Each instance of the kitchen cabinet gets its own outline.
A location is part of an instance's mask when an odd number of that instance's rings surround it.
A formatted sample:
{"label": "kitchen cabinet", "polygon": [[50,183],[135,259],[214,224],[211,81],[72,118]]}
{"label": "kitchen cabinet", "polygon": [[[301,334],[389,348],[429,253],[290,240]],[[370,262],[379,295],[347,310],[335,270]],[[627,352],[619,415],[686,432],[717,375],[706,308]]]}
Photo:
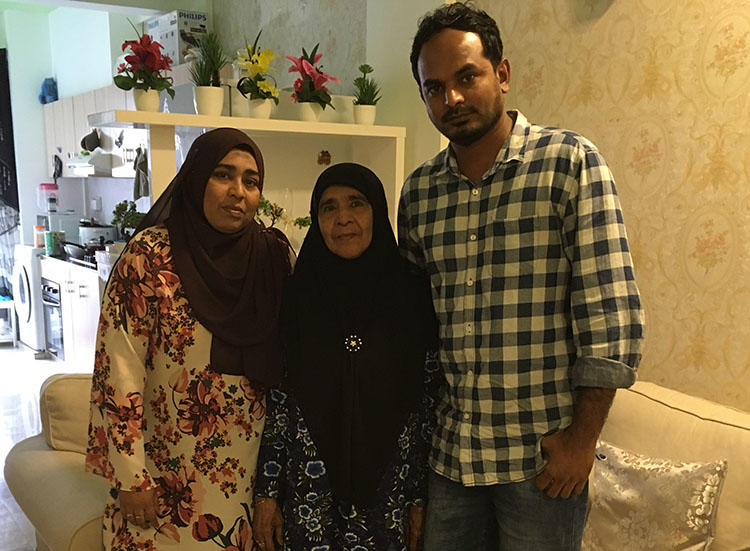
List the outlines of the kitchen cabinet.
{"label": "kitchen cabinet", "polygon": [[[258,144],[264,156],[266,177],[264,196],[288,209],[292,218],[308,215],[310,194],[317,177],[326,168],[327,163],[358,162],[370,168],[379,176],[385,187],[392,222],[394,222],[398,199],[404,176],[404,154],[405,128],[379,125],[368,126],[345,123],[321,122],[187,114],[115,110],[89,115],[90,126],[109,127],[148,128],[151,177],[151,199],[152,205],[177,172],[177,156],[175,150],[175,134],[185,144],[184,136],[193,132],[192,139],[205,128],[234,127],[247,132]],[[182,148],[182,156],[188,148]]]}
{"label": "kitchen cabinet", "polygon": [[73,177],[85,175],[86,171],[80,168],[83,162],[79,162],[77,168],[74,160],[78,158],[81,150],[80,142],[82,137],[92,131],[87,118],[89,114],[114,109],[126,109],[134,107],[131,94],[112,85],[73,96],[63,98],[43,106],[45,125],[45,140],[47,155],[47,174],[52,178],[54,171],[54,155],[58,155],[63,163],[62,176]]}
{"label": "kitchen cabinet", "polygon": [[81,266],[52,257],[41,257],[41,276],[60,285],[60,303],[62,318],[62,333],[65,361],[87,371],[93,368],[97,327],[99,318],[101,297],[100,282],[97,270]]}

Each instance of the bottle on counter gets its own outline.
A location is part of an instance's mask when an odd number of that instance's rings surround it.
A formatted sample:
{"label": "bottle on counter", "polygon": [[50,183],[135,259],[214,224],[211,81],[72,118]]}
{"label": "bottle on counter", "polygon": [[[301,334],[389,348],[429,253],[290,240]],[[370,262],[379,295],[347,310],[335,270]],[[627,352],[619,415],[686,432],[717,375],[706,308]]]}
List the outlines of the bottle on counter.
{"label": "bottle on counter", "polygon": [[45,225],[34,225],[34,248],[45,248]]}

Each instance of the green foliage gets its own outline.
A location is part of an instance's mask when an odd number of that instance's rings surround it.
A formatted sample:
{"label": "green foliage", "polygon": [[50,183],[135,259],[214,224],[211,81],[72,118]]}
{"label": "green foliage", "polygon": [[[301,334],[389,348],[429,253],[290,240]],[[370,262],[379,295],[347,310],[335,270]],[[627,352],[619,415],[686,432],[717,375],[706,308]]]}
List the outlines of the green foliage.
{"label": "green foliage", "polygon": [[[284,214],[284,208],[277,204],[270,201],[263,196],[261,196],[256,214],[256,218],[262,221],[261,215],[270,219],[270,223],[267,227],[273,227],[277,221],[281,219]],[[305,217],[299,217],[293,220],[293,225],[301,229],[311,225],[311,219],[309,215]]]}
{"label": "green foliage", "polygon": [[195,58],[189,68],[191,79],[196,86],[212,86],[217,87],[221,86],[220,75],[221,69],[231,61],[220,42],[217,34],[210,32],[199,41],[199,46],[194,51]]}
{"label": "green foliage", "polygon": [[377,82],[373,79],[366,76],[375,70],[368,64],[362,64],[358,69],[363,75],[354,79],[354,84],[356,89],[354,105],[376,105],[381,98],[381,89]]}
{"label": "green foliage", "polygon": [[120,229],[125,228],[136,228],[140,223],[145,215],[145,213],[139,212],[137,211],[135,202],[126,200],[123,200],[115,206],[111,223],[118,226]]}
{"label": "green foliage", "polygon": [[301,229],[307,227],[311,226],[311,218],[308,214],[308,216],[295,218],[293,222],[294,225]]}

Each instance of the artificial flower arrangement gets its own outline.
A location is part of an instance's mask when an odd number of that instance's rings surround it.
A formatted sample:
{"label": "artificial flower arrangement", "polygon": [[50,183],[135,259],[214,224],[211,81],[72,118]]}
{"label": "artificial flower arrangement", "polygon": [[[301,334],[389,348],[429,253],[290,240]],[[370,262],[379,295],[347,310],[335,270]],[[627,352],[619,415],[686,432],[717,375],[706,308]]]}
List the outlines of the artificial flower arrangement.
{"label": "artificial flower arrangement", "polygon": [[274,78],[268,74],[272,69],[270,62],[278,57],[271,49],[261,50],[258,43],[262,31],[259,31],[252,46],[246,44],[245,50],[238,51],[236,64],[246,70],[249,76],[241,77],[237,84],[237,88],[243,96],[252,100],[259,99],[272,99],[277,106],[279,93]]}
{"label": "artificial flower arrangement", "polygon": [[210,32],[207,35],[200,39],[197,47],[191,49],[189,57],[191,60],[189,71],[191,79],[196,86],[204,86],[221,87],[220,72],[224,66],[228,64],[230,60],[222,46],[217,34]]}
{"label": "artificial flower arrangement", "polygon": [[125,62],[120,64],[117,70],[118,74],[113,77],[114,83],[118,88],[125,90],[135,89],[165,91],[174,99],[173,79],[162,72],[170,71],[173,60],[168,56],[162,53],[163,46],[157,41],[153,41],[149,34],[140,34],[136,31],[139,40],[127,40],[122,45],[122,52],[129,48],[131,53],[125,57]]}
{"label": "artificial flower arrangement", "polygon": [[336,77],[327,74],[320,69],[316,65],[323,55],[317,52],[319,45],[318,43],[309,55],[303,48],[301,57],[285,56],[293,63],[288,72],[300,72],[300,77],[294,82],[294,92],[291,96],[295,103],[313,102],[319,104],[324,110],[327,105],[333,107],[331,101],[331,97],[325,84],[330,81],[340,84],[340,80]]}
{"label": "artificial flower arrangement", "polygon": [[376,105],[381,98],[381,92],[380,87],[375,80],[367,76],[375,70],[369,64],[362,64],[358,68],[362,75],[354,79],[355,93],[355,99],[353,103],[356,105]]}

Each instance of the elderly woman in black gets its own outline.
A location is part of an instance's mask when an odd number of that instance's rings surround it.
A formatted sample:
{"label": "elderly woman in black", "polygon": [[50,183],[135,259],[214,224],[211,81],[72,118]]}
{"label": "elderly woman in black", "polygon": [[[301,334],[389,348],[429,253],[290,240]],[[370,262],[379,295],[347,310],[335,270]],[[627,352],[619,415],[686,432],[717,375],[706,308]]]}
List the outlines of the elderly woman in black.
{"label": "elderly woman in black", "polygon": [[106,478],[111,486],[104,514],[103,537],[105,550],[216,549],[217,545],[247,551],[253,546],[250,522],[255,465],[265,418],[265,387],[278,384],[283,374],[277,324],[283,283],[290,270],[288,243],[280,232],[265,229],[254,219],[264,182],[264,161],[256,144],[241,131],[223,127],[196,138],[177,176],[151,209],[114,268],[103,297],[93,378],[87,469]]}
{"label": "elderly woman in black", "polygon": [[381,182],[368,168],[347,162],[330,167],[321,174],[313,191],[311,205],[312,225],[304,241],[293,275],[284,291],[281,327],[287,374],[283,386],[268,393],[268,419],[261,444],[255,493],[254,538],[262,550],[373,551],[416,549],[420,542],[427,441],[425,379],[426,352],[435,345],[435,321],[426,279],[410,272],[400,257],[388,217],[386,199]]}

